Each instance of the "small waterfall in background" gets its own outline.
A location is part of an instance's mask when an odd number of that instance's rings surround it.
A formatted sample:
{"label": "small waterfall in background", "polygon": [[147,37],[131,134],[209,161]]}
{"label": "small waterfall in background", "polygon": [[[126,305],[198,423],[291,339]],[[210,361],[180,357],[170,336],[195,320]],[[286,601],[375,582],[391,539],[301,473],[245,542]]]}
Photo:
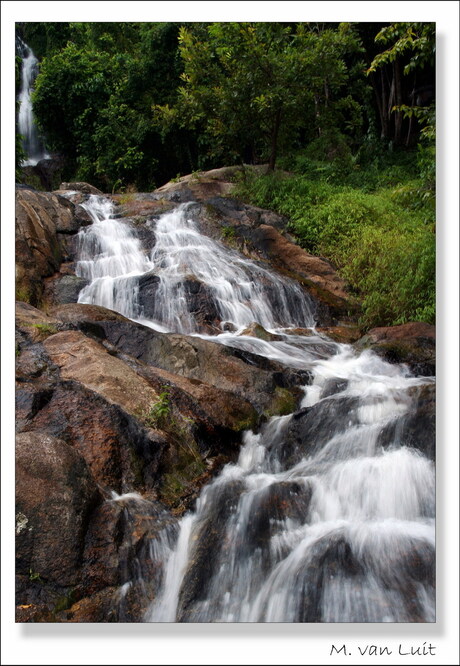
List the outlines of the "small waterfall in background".
{"label": "small waterfall in background", "polygon": [[[229,464],[202,490],[194,512],[184,516],[175,530],[169,525],[149,542],[149,552],[161,588],[144,618],[150,622],[435,622],[435,473],[433,461],[404,440],[404,425],[414,412],[421,392],[434,383],[434,377],[415,377],[403,366],[389,364],[368,350],[359,354],[350,346],[333,342],[315,331],[314,307],[299,286],[201,234],[186,204],[154,221],[155,246],[146,253],[129,225],[113,218],[112,204],[100,197],[91,197],[85,205],[95,222],[80,232],[80,255],[76,273],[91,281],[80,293],[79,302],[100,304],[159,330],[193,334],[279,361],[287,366],[309,370],[312,376],[299,409],[293,414],[271,418],[258,432],[246,431],[238,462]],[[211,332],[202,325],[190,285],[198,285],[221,328]],[[244,332],[255,321],[271,333],[271,340],[259,339]],[[149,309],[141,294],[145,284],[154,285],[154,297]]]}
{"label": "small waterfall in background", "polygon": [[16,52],[22,57],[21,80],[21,86],[19,95],[18,130],[19,134],[23,136],[23,146],[27,159],[21,166],[33,166],[43,159],[49,159],[50,156],[46,152],[44,144],[38,132],[33,114],[31,95],[33,88],[33,84],[38,73],[38,61],[33,52],[19,37],[16,37]]}

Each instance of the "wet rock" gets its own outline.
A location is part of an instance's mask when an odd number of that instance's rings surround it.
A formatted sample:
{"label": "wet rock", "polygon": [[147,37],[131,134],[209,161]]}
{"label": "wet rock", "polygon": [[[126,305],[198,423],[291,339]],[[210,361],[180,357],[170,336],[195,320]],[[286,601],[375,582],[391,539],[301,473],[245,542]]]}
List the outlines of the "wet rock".
{"label": "wet rock", "polygon": [[380,433],[377,444],[385,449],[391,446],[405,446],[419,450],[431,460],[435,461],[436,453],[436,389],[435,384],[428,384],[414,389],[414,405],[408,414],[387,424]]}
{"label": "wet rock", "polygon": [[429,376],[435,376],[436,354],[436,331],[435,326],[421,322],[412,322],[397,326],[376,328],[371,330],[356,343],[356,349],[370,349],[391,363],[402,363],[407,364],[410,370],[416,375]]}
{"label": "wet rock", "polygon": [[81,277],[74,275],[61,275],[59,274],[44,281],[45,287],[43,295],[43,299],[49,305],[59,305],[69,303],[76,303],[80,292],[85,286],[89,284],[89,281]]}
{"label": "wet rock", "polygon": [[320,398],[322,399],[342,392],[346,389],[348,385],[348,381],[340,378],[331,378],[326,381],[321,391]]}
{"label": "wet rock", "polygon": [[93,476],[102,487],[114,490],[119,493],[135,490],[142,492],[156,485],[158,465],[161,455],[167,444],[164,434],[145,427],[135,417],[128,414],[118,406],[109,402],[96,392],[90,390],[75,382],[61,382],[54,390],[51,398],[34,417],[29,427],[33,429],[41,429],[53,435],[64,439],[79,451],[86,461]]}
{"label": "wet rock", "polygon": [[184,577],[179,598],[177,617],[177,621],[184,622],[194,622],[194,605],[205,599],[214,573],[219,562],[219,555],[224,543],[224,535],[228,518],[236,509],[240,495],[244,488],[244,484],[237,480],[229,483],[216,485],[208,490],[210,494],[209,503],[209,509],[200,524],[195,527],[196,531],[193,538],[193,551],[189,559],[189,565]]}
{"label": "wet rock", "polygon": [[194,322],[196,322],[197,331],[201,333],[210,334],[220,333],[220,318],[218,308],[211,289],[205,284],[193,276],[189,276],[183,283],[184,292],[187,304],[188,310]]}
{"label": "wet rock", "polygon": [[43,286],[43,279],[51,276],[57,272],[67,252],[66,245],[62,238],[76,233],[82,224],[87,224],[79,215],[75,215],[75,205],[67,199],[52,193],[39,192],[23,189],[16,191],[16,299],[38,306],[42,298]]}
{"label": "wet rock", "polygon": [[192,380],[197,380],[218,388],[235,394],[248,401],[261,415],[266,409],[270,413],[273,402],[278,402],[279,398],[275,391],[276,387],[294,391],[294,397],[300,397],[300,391],[297,387],[308,382],[310,377],[309,373],[298,370],[286,368],[280,364],[261,357],[253,353],[235,349],[196,337],[177,334],[164,334],[134,323],[123,317],[103,308],[78,304],[70,304],[51,309],[50,314],[64,322],[71,322],[83,331],[96,335],[101,339],[106,339],[121,351],[132,356],[146,364]]}
{"label": "wet rock", "polygon": [[15,422],[16,432],[26,431],[31,422],[38,412],[51,400],[55,386],[50,382],[21,383],[17,382],[15,393],[15,402],[16,418]]}
{"label": "wet rock", "polygon": [[273,452],[280,456],[282,463],[290,467],[299,462],[302,458],[313,454],[319,450],[335,435],[342,431],[345,423],[350,427],[359,423],[358,413],[359,399],[354,397],[347,397],[341,398],[332,396],[310,407],[305,408],[295,413],[290,421],[285,440],[281,451]]}
{"label": "wet rock", "polygon": [[274,213],[227,198],[213,197],[204,202],[195,213],[199,226],[206,233],[256,260],[267,262],[271,268],[299,282],[316,303],[316,317],[318,322],[325,326],[334,326],[356,316],[357,306],[346,289],[346,285],[331,264],[324,259],[311,255],[294,243],[294,239],[286,234],[287,219]]}
{"label": "wet rock", "polygon": [[276,341],[283,340],[283,337],[269,332],[264,329],[261,325],[256,322],[254,322],[241,332],[241,335],[245,335],[255,337],[263,340],[270,341]]}
{"label": "wet rock", "polygon": [[334,578],[351,579],[355,578],[359,580],[364,570],[345,535],[340,532],[321,538],[312,546],[312,550],[309,556],[307,565],[298,569],[296,579],[295,588],[299,597],[297,603],[297,615],[293,621],[297,622],[324,622],[322,602],[324,589],[329,580]]}
{"label": "wet rock", "polygon": [[[19,575],[28,576],[30,580],[42,580],[45,586],[69,587],[77,584],[82,554],[82,545],[90,514],[100,498],[99,492],[83,458],[77,451],[62,440],[43,432],[23,432],[16,436],[16,570]],[[30,601],[25,593],[18,601],[24,604]]]}
{"label": "wet rock", "polygon": [[160,279],[156,273],[151,271],[140,276],[138,290],[138,302],[143,315],[147,319],[155,319],[155,304],[156,294],[160,284]]}
{"label": "wet rock", "polygon": [[312,494],[311,486],[295,481],[282,481],[270,485],[258,494],[256,499],[252,502],[250,518],[245,535],[250,553],[257,548],[264,549],[269,547],[269,542],[272,536],[283,529],[284,521],[288,519],[301,525],[305,523]]}

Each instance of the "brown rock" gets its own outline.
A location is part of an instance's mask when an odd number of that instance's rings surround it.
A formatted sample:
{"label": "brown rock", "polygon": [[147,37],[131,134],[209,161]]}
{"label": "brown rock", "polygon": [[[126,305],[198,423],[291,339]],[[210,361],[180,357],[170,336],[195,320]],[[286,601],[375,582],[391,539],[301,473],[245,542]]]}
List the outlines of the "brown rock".
{"label": "brown rock", "polygon": [[277,264],[290,271],[297,273],[318,285],[340,299],[348,300],[349,296],[346,291],[346,284],[338,275],[335,269],[325,260],[310,254],[284,237],[272,226],[263,224],[258,227],[256,239],[257,245],[267,257],[271,259]]}
{"label": "brown rock", "polygon": [[163,434],[145,427],[137,418],[129,415],[117,405],[108,403],[103,397],[76,382],[68,381],[59,383],[54,389],[51,396],[26,426],[29,430],[41,430],[58,437],[66,439],[84,458],[94,478],[103,488],[121,493],[135,490],[142,492],[153,487],[158,481],[158,464],[167,443]]}
{"label": "brown rock", "polygon": [[180,202],[188,200],[201,201],[218,196],[225,196],[229,194],[234,187],[234,183],[230,182],[240,167],[227,167],[206,172],[201,172],[184,176],[179,179],[178,182],[170,182],[155,190],[155,194],[169,200]]}
{"label": "brown rock", "polygon": [[317,327],[317,331],[326,335],[333,340],[340,343],[349,344],[356,342],[361,336],[360,329],[356,326],[331,326],[329,327]]}
{"label": "brown rock", "polygon": [[[17,540],[16,563],[17,574],[29,576],[31,581],[41,579],[45,584],[65,587],[74,585],[78,582],[79,570],[81,563],[82,545],[90,513],[100,498],[98,489],[81,455],[62,440],[50,436],[42,432],[27,432],[16,435],[16,536]],[[26,593],[19,603],[27,604],[29,600]]]}
{"label": "brown rock", "polygon": [[66,380],[75,380],[84,386],[100,395],[110,403],[118,405],[128,413],[133,414],[149,409],[152,404],[157,401],[158,395],[152,387],[118,359],[112,356],[97,342],[88,338],[79,331],[67,331],[51,336],[44,342],[44,346],[51,359],[61,370],[61,377]]}
{"label": "brown rock", "polygon": [[435,326],[421,322],[410,322],[397,326],[376,328],[371,330],[356,343],[356,349],[370,349],[384,358],[389,362],[407,364],[411,371],[418,375],[431,376],[435,375],[436,359],[436,331]]}
{"label": "brown rock", "polygon": [[66,182],[61,184],[59,189],[66,191],[68,190],[73,191],[77,191],[81,192],[85,194],[90,194],[103,195],[103,192],[91,185],[85,182]]}
{"label": "brown rock", "polygon": [[291,371],[275,361],[270,361],[253,354],[228,347],[196,337],[177,334],[163,334],[129,320],[111,311],[99,307],[80,304],[67,304],[50,310],[51,315],[63,321],[71,323],[86,332],[108,341],[116,347],[118,351],[129,355],[145,364],[181,377],[185,377],[193,382],[197,381],[234,394],[247,401],[261,414],[267,409],[275,398],[274,393],[277,386],[288,389],[309,382],[308,374]]}
{"label": "brown rock", "polygon": [[16,193],[16,296],[17,300],[28,302],[33,305],[38,305],[41,301],[43,289],[43,279],[51,276],[57,271],[67,252],[66,236],[76,234],[80,227],[90,221],[81,214],[76,214],[74,204],[65,198],[53,193],[38,192],[27,189],[18,189]]}
{"label": "brown rock", "polygon": [[82,599],[72,605],[69,609],[62,611],[55,616],[54,621],[77,623],[91,623],[114,622],[118,622],[117,611],[117,599],[119,595],[119,588],[113,587],[101,590],[90,596]]}
{"label": "brown rock", "polygon": [[249,336],[268,341],[278,341],[283,339],[281,336],[271,333],[265,330],[261,325],[256,322],[254,322],[241,332],[241,335]]}

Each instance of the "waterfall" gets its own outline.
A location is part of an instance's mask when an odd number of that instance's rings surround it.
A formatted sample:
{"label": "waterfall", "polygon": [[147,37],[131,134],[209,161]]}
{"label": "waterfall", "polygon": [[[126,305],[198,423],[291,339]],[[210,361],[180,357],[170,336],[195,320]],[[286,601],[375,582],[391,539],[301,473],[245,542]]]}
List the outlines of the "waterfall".
{"label": "waterfall", "polygon": [[[246,431],[237,463],[230,463],[202,490],[194,511],[184,516],[172,538],[170,526],[151,542],[151,553],[161,570],[162,588],[150,606],[144,620],[155,622],[435,622],[434,562],[435,540],[435,463],[404,440],[404,423],[415,411],[418,396],[435,378],[413,376],[406,367],[387,363],[368,350],[359,354],[348,345],[335,343],[316,333],[313,305],[297,285],[201,234],[188,205],[182,205],[153,223],[155,247],[145,252],[129,225],[113,218],[112,205],[100,197],[91,197],[86,205],[95,222],[80,232],[80,254],[76,272],[91,282],[80,294],[80,302],[103,305],[160,330],[198,335],[278,361],[290,367],[309,369],[312,377],[297,413],[271,418],[258,432]],[[188,286],[192,283],[199,287],[220,326],[212,333],[204,331]],[[273,339],[257,339],[244,331],[254,321],[270,332]],[[149,306],[142,294],[145,284],[153,285],[154,303]],[[310,336],[300,335],[298,328],[310,328]]]}
{"label": "waterfall", "polygon": [[33,166],[43,159],[47,159],[50,157],[46,152],[42,141],[38,133],[33,113],[31,94],[33,90],[33,84],[38,73],[38,61],[33,52],[19,37],[16,37],[16,49],[18,53],[22,58],[21,79],[21,86],[19,96],[18,130],[19,134],[23,136],[23,146],[27,159],[21,166]]}
{"label": "waterfall", "polygon": [[[312,326],[314,322],[311,302],[294,281],[282,278],[200,233],[189,212],[189,205],[185,204],[162,216],[155,227],[155,245],[148,255],[142,249],[140,242],[128,225],[113,218],[113,205],[102,197],[93,194],[84,205],[94,221],[90,229],[81,231],[77,275],[90,279],[90,284],[80,293],[79,302],[103,305],[160,330],[190,334],[201,333],[194,295],[200,290],[209,309],[214,312],[223,330],[227,327],[240,332],[254,321],[266,328]],[[153,304],[143,305],[139,299],[139,293],[148,275],[155,277],[156,287]],[[230,336],[223,335],[222,340],[228,342]]]}

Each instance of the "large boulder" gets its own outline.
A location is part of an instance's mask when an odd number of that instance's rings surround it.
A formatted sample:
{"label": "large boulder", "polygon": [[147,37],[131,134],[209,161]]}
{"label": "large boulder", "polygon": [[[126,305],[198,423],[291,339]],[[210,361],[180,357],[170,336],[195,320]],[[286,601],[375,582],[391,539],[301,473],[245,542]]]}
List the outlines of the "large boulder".
{"label": "large boulder", "polygon": [[406,364],[415,375],[434,376],[436,364],[436,331],[435,326],[422,322],[410,322],[397,326],[373,328],[354,344],[358,350],[370,349],[389,362]]}
{"label": "large boulder", "polygon": [[16,294],[17,300],[28,302],[33,305],[37,305],[42,301],[44,279],[53,275],[58,271],[63,260],[67,257],[66,236],[76,234],[82,225],[89,224],[90,220],[81,213],[75,213],[75,205],[67,199],[52,193],[38,192],[28,189],[17,189],[16,194]]}
{"label": "large boulder", "polygon": [[436,457],[436,385],[431,383],[413,388],[413,405],[409,413],[388,423],[379,434],[378,445],[385,449],[391,446],[404,446],[416,449],[434,462]]}
{"label": "large boulder", "polygon": [[160,199],[165,199],[177,203],[182,203],[188,201],[203,201],[215,196],[225,196],[229,194],[234,187],[234,180],[237,173],[241,171],[241,167],[237,166],[225,167],[205,172],[198,172],[181,177],[162,186],[155,190],[155,195]]}
{"label": "large boulder", "polygon": [[[61,439],[53,437],[45,432],[36,431],[20,433],[16,438],[16,573],[20,580],[17,604],[24,604],[32,601],[47,600],[48,595],[73,587],[80,582],[79,573],[82,561],[82,547],[91,512],[100,499],[100,493],[83,458],[76,450]],[[31,599],[31,586],[34,594]]]}
{"label": "large boulder", "polygon": [[86,194],[104,195],[102,191],[92,185],[85,182],[65,182],[61,184],[59,189],[63,191],[77,191]]}
{"label": "large boulder", "polygon": [[[48,316],[26,304],[18,304],[17,319],[19,341],[17,361],[17,430],[38,430],[64,439],[81,452],[100,486],[120,492],[137,491],[159,493],[162,499],[175,506],[179,501],[185,509],[212,472],[235,457],[243,429],[255,427],[260,417],[251,402],[232,391],[148,365],[123,350],[125,337],[132,342],[136,337],[140,346],[154,332],[104,308],[75,304],[54,308],[58,316]],[[104,335],[104,325],[109,332],[112,342]]]}
{"label": "large boulder", "polygon": [[289,404],[289,411],[293,411],[301,392],[298,387],[309,382],[310,376],[308,372],[287,369],[278,362],[265,359],[254,354],[226,346],[197,337],[178,334],[163,334],[131,321],[120,315],[101,307],[78,304],[68,304],[50,310],[51,315],[63,322],[71,323],[83,331],[111,343],[120,351],[131,356],[147,365],[187,378],[193,382],[200,382],[233,394],[249,402],[259,414],[274,415],[284,396]]}
{"label": "large boulder", "polygon": [[357,425],[359,421],[359,398],[353,397],[332,395],[309,407],[304,408],[294,413],[290,421],[281,447],[277,447],[278,441],[275,446],[269,453],[276,459],[280,459],[284,466],[291,467],[297,463],[305,457],[313,455],[319,451],[323,446],[343,429],[344,418],[346,418],[349,426]]}

